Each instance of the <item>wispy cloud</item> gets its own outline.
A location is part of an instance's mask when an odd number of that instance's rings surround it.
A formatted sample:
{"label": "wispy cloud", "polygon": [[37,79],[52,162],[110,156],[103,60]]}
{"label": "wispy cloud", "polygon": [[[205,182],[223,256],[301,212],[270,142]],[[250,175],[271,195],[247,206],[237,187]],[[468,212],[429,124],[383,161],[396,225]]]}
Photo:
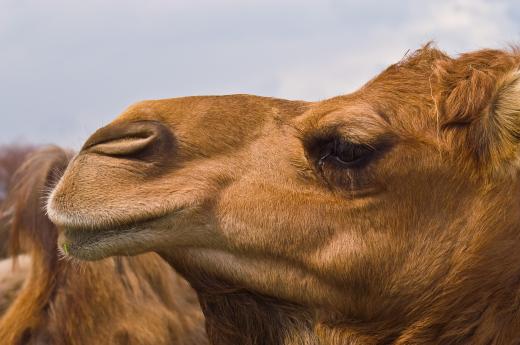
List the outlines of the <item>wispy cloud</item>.
{"label": "wispy cloud", "polygon": [[[318,50],[310,51],[310,55],[296,62],[280,72],[278,93],[289,97],[298,98],[314,99],[333,96],[339,93],[353,91],[385,67],[403,57],[406,52],[417,48],[429,41],[435,41],[440,48],[454,54],[474,49],[487,48],[502,48],[519,40],[519,28],[510,15],[513,2],[492,2],[481,0],[441,0],[433,2],[420,2],[414,1],[402,2],[405,18],[385,17],[367,22],[364,26],[355,28],[358,37],[337,45],[334,53],[327,52],[323,54]],[[343,42],[337,37],[336,42]]]}
{"label": "wispy cloud", "polygon": [[518,41],[520,8],[514,1],[455,0],[421,1],[406,0],[389,2],[370,0],[330,1],[306,0],[225,0],[219,1],[203,0],[181,1],[153,0],[148,1],[128,0],[100,1],[59,0],[37,1],[0,0],[0,85],[2,126],[0,130],[0,143],[19,138],[34,141],[79,146],[88,134],[117,115],[126,105],[139,99],[172,97],[193,94],[218,94],[243,92],[297,99],[320,99],[354,90],[386,66],[398,60],[410,49],[415,49],[429,40],[436,40],[440,48],[452,53],[485,47],[503,47],[508,43]]}

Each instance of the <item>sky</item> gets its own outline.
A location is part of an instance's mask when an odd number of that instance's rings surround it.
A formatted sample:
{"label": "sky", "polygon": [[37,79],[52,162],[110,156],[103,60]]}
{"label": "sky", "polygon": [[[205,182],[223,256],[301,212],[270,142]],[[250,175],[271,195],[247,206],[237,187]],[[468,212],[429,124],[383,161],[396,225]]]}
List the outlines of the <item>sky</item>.
{"label": "sky", "polygon": [[520,41],[520,2],[513,0],[438,0],[434,1],[314,0],[64,0],[0,0],[0,144],[13,143],[57,144],[78,149],[94,130],[108,123],[129,105],[140,100],[178,97],[192,95],[247,93],[291,99],[318,100],[354,91],[385,68],[428,41],[434,40],[439,48],[453,55],[470,50],[485,48],[503,48]]}

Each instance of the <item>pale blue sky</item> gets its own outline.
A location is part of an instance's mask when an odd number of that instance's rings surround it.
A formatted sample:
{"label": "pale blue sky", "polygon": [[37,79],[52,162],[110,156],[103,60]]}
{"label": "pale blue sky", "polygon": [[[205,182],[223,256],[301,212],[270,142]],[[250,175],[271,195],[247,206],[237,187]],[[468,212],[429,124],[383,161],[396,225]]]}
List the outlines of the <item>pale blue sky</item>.
{"label": "pale blue sky", "polygon": [[413,50],[429,40],[436,40],[438,47],[452,54],[485,47],[503,47],[520,40],[520,1],[455,0],[419,1],[257,0],[89,0],[0,0],[0,144],[14,141],[59,144],[78,148],[90,133],[112,119],[128,105],[142,99],[177,97],[187,95],[249,93],[295,99],[316,100],[350,92],[360,86],[386,66],[400,59],[409,49]]}

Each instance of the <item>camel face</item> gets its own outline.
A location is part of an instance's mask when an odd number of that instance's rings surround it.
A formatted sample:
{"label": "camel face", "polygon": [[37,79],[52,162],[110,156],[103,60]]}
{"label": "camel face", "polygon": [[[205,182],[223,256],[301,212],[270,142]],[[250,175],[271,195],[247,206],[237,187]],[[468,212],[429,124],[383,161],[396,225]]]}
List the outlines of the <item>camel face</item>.
{"label": "camel face", "polygon": [[[506,53],[475,53],[454,60],[435,50],[427,48],[391,67],[353,94],[313,103],[241,95],[196,97],[141,102],[129,108],[112,123],[93,134],[72,162],[49,199],[48,212],[53,221],[66,229],[59,242],[68,254],[82,259],[93,260],[115,255],[157,251],[183,272],[201,272],[276,298],[307,305],[333,307],[363,318],[392,312],[401,300],[413,301],[432,289],[432,285],[447,274],[446,262],[455,262],[467,248],[482,248],[519,216],[510,216],[518,199],[516,175],[514,122],[516,83],[513,73],[517,59]],[[474,230],[494,223],[493,232]],[[401,310],[412,309],[412,302],[400,306]]]}

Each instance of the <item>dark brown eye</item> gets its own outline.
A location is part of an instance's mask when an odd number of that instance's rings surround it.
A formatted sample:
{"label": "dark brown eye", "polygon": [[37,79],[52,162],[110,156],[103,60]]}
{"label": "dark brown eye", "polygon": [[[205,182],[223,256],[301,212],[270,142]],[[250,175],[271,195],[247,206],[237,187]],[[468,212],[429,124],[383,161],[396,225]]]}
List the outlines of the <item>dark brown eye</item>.
{"label": "dark brown eye", "polygon": [[349,142],[339,138],[335,138],[325,144],[322,148],[318,164],[321,168],[326,162],[331,162],[345,168],[350,168],[359,167],[368,161],[374,152],[375,150],[371,146]]}

